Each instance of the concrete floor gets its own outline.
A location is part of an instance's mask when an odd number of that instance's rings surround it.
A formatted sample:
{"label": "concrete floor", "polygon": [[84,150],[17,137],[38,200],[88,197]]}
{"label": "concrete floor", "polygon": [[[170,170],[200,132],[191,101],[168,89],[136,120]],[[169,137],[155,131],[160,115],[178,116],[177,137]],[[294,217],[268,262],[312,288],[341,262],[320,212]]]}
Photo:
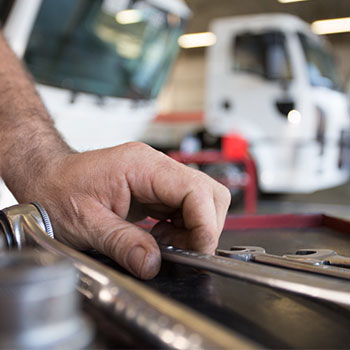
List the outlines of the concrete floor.
{"label": "concrete floor", "polygon": [[[258,201],[257,213],[260,214],[287,213],[322,213],[341,218],[350,220],[350,180],[347,184],[334,188],[316,192],[311,194],[302,194],[298,195],[294,194],[284,195],[270,195],[261,197]],[[235,214],[242,214],[242,206],[234,206],[230,209],[230,213]]]}

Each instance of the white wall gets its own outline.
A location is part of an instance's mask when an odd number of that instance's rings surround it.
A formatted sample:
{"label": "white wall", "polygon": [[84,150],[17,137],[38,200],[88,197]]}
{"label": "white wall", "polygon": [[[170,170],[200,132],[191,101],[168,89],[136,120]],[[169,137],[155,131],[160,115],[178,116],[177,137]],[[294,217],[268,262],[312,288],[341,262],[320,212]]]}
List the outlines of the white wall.
{"label": "white wall", "polygon": [[174,67],[171,75],[159,98],[159,109],[161,113],[165,113],[182,111],[186,112],[197,111],[202,111],[204,103],[205,66],[205,60],[203,55],[190,55],[182,53],[179,57]]}

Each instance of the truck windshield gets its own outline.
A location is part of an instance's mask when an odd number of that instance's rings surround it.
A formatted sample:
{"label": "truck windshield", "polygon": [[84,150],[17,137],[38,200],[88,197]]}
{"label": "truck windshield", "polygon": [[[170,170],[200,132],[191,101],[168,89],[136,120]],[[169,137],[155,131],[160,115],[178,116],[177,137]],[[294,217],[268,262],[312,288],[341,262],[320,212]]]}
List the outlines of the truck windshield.
{"label": "truck windshield", "polygon": [[290,62],[287,53],[285,42],[285,36],[282,32],[275,31],[259,33],[243,33],[236,36],[233,45],[233,70],[237,72],[247,73],[261,76],[270,80],[288,80],[292,78]]}
{"label": "truck windshield", "polygon": [[157,96],[166,78],[178,51],[177,39],[183,32],[184,22],[180,17],[149,5],[143,1],[132,1],[132,8],[120,8],[125,1],[117,0],[79,0],[75,1],[67,0],[43,0],[30,37],[24,58],[29,69],[39,83],[68,89],[73,91],[84,92],[105,96],[124,97],[134,99],[152,99]]}
{"label": "truck windshield", "polygon": [[333,58],[322,46],[302,33],[299,33],[298,36],[302,46],[307,64],[307,68],[310,84],[314,86],[320,86],[327,87],[333,89],[339,89],[340,85],[338,81],[337,74]]}

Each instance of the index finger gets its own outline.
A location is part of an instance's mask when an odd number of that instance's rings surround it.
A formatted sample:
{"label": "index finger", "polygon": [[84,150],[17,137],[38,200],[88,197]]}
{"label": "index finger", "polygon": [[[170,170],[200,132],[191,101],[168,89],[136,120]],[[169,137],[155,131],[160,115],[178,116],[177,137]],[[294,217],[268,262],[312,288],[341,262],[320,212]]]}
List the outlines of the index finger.
{"label": "index finger", "polygon": [[[181,208],[184,224],[184,233],[188,235],[190,248],[196,250],[206,253],[211,253],[216,248],[231,197],[229,191],[223,186],[205,174],[182,164],[152,149],[144,149],[145,154],[141,159],[147,159],[147,162],[135,162],[128,177],[129,186],[135,199],[141,203],[149,205],[161,204],[174,209]],[[138,181],[141,177],[142,181]]]}
{"label": "index finger", "polygon": [[183,204],[183,215],[185,226],[189,231],[191,249],[205,253],[213,253],[217,246],[219,238],[221,234],[230,200],[230,195],[227,189],[216,183],[209,183],[204,186],[203,185],[198,188],[196,188],[185,197]]}
{"label": "index finger", "polygon": [[174,208],[181,208],[184,225],[183,233],[189,236],[184,240],[188,242],[188,248],[205,253],[212,253],[217,246],[218,242],[224,223],[231,196],[228,189],[200,171],[192,169],[188,167],[170,160],[172,166],[168,170],[166,176],[164,172],[158,171],[154,179],[154,184],[153,188],[157,198],[165,204]]}

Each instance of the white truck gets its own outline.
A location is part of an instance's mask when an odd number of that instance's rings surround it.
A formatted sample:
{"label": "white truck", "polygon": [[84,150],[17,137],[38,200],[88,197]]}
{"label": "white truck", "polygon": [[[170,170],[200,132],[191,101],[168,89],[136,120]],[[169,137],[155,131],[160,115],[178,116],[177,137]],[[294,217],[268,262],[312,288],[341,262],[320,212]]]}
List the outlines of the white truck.
{"label": "white truck", "polygon": [[[165,81],[179,49],[177,39],[182,34],[186,20],[190,14],[189,8],[180,0],[102,0],[98,1],[82,0],[78,1],[64,0],[0,0],[0,20],[4,34],[15,52],[24,62],[35,78],[37,85],[37,89],[54,120],[56,126],[70,145],[77,150],[83,150],[114,146],[124,142],[137,140],[156,113],[156,98]],[[9,194],[0,190],[0,207],[8,205]]]}
{"label": "white truck", "polygon": [[349,99],[341,89],[335,70],[335,66],[326,42],[312,33],[309,25],[298,18],[287,14],[268,14],[260,15],[215,19],[210,28],[217,38],[216,44],[207,50],[207,61],[205,123],[206,130],[212,135],[219,137],[228,134],[238,134],[248,140],[250,153],[255,161],[259,188],[264,192],[275,193],[306,193],[342,184],[349,178],[350,151],[350,116]]}

